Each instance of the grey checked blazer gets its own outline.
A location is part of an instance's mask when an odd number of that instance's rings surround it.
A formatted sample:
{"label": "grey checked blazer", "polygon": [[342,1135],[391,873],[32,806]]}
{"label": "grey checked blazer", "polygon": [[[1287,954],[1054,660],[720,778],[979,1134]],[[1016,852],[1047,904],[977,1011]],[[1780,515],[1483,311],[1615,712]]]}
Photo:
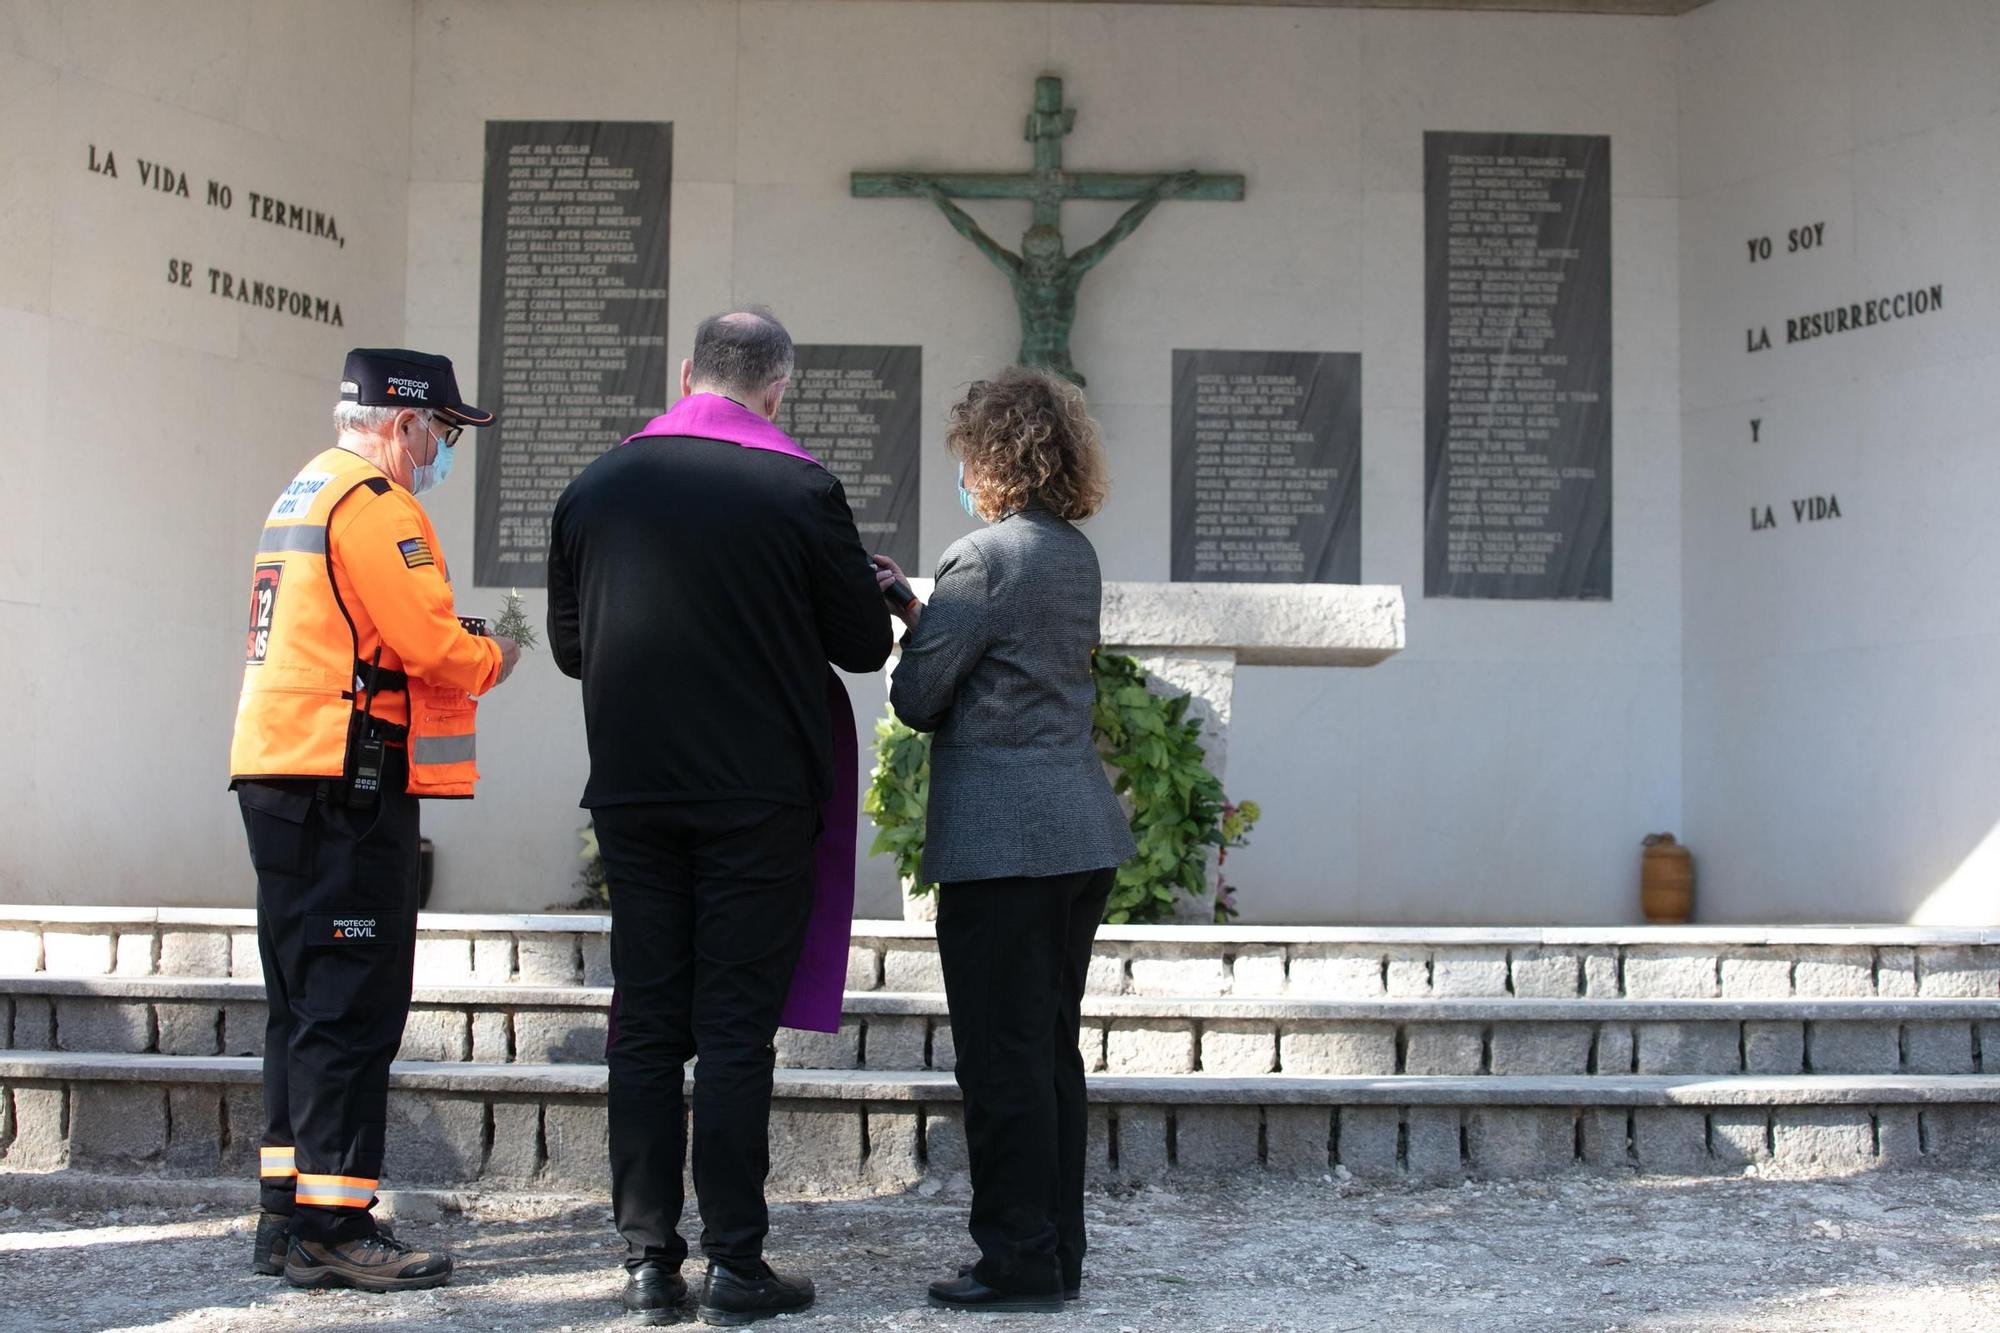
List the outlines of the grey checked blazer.
{"label": "grey checked blazer", "polygon": [[923,878],[928,882],[1057,875],[1118,865],[1135,851],[1127,824],[1092,740],[1093,681],[1089,656],[1099,634],[1101,579],[1095,550],[1081,531],[1042,508],[1033,506],[954,542],[938,566],[933,597],[904,643],[889,697],[897,717],[916,730],[934,732]]}

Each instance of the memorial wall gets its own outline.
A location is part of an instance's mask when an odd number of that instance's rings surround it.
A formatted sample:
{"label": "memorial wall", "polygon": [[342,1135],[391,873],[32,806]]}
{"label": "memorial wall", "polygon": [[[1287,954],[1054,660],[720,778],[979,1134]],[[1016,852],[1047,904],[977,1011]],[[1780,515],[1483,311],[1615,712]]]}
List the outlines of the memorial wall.
{"label": "memorial wall", "polygon": [[482,210],[479,381],[497,421],[478,438],[486,464],[477,471],[474,583],[544,586],[551,511],[571,479],[613,441],[626,438],[667,408],[669,376],[665,358],[672,148],[672,124],[652,122],[493,121],[487,123]]}
{"label": "memorial wall", "polygon": [[[703,315],[733,302],[770,304],[803,345],[852,348],[921,347],[921,466],[912,509],[921,572],[969,528],[940,448],[946,406],[970,382],[1013,357],[1019,328],[1008,286],[924,201],[852,197],[852,171],[896,167],[1019,172],[1031,155],[1020,137],[1034,78],[1061,73],[1075,131],[1063,140],[1064,164],[1109,170],[1194,167],[1243,174],[1241,203],[1168,202],[1087,277],[1070,345],[1106,432],[1114,491],[1088,529],[1109,579],[1176,576],[1175,353],[1272,353],[1330,396],[1248,406],[1282,425],[1253,505],[1260,541],[1301,562],[1312,537],[1313,573],[1410,589],[1409,650],[1371,671],[1246,669],[1238,676],[1229,770],[1231,791],[1260,800],[1266,813],[1251,848],[1231,856],[1249,920],[1622,920],[1631,917],[1636,844],[1652,828],[1679,822],[1679,516],[1675,63],[1673,21],[1199,6],[721,3],[678,7],[570,6],[560,20],[529,6],[425,4],[418,9],[409,337],[432,341],[467,365],[477,348],[478,246],[486,122],[533,118],[672,121],[674,172],[667,337],[671,367]],[[1608,136],[1612,161],[1610,334],[1616,381],[1617,595],[1609,602],[1425,599],[1425,133],[1437,129]],[[481,875],[503,872],[511,906],[565,886],[584,768],[575,686],[533,659],[482,714],[482,763],[497,774],[477,803],[436,813],[442,894],[474,902]],[[440,491],[435,508],[453,559],[471,561],[475,508],[469,488]],[[964,206],[996,239],[1013,246],[1029,221],[1027,204],[973,200]],[[1062,220],[1073,249],[1110,227],[1121,204],[1068,203]],[[863,869],[862,906],[894,910],[886,864]],[[883,684],[849,681],[864,736],[883,706]],[[598,13],[622,38],[608,61]]]}
{"label": "memorial wall", "polygon": [[407,52],[415,18],[406,0],[302,6],[66,3],[0,7],[0,491],[0,878],[0,900],[155,905],[249,902],[253,883],[226,774],[258,528],[286,480],[332,440],[331,410],[346,349],[402,338],[411,132]]}
{"label": "memorial wall", "polygon": [[[540,618],[534,506],[672,388],[698,318],[740,301],[774,306],[802,346],[791,425],[821,442],[881,547],[927,569],[968,528],[939,439],[947,403],[1013,355],[1019,330],[1007,284],[922,201],[851,197],[848,173],[887,164],[1018,172],[1024,104],[1037,74],[1058,73],[1079,119],[1063,150],[1077,167],[1241,172],[1240,203],[1169,202],[1088,277],[1070,344],[1108,438],[1114,494],[1089,530],[1109,579],[1355,579],[1409,590],[1408,651],[1370,671],[1244,668],[1237,677],[1228,787],[1265,808],[1253,845],[1229,861],[1249,921],[1629,921],[1639,836],[1684,830],[1704,856],[1706,913],[1869,916],[1868,877],[1907,869],[1885,833],[1839,908],[1819,908],[1810,871],[1774,875],[1740,812],[1811,769],[1856,773],[1831,716],[1782,696],[1774,668],[1794,646],[1837,642],[1853,670],[1821,703],[1852,708],[1884,622],[1958,632],[1891,611],[1903,566],[1888,531],[1951,567],[1946,609],[1970,607],[1988,549],[1971,535],[1974,391],[1945,367],[1977,351],[1968,318],[1989,285],[1974,257],[1996,176],[1983,85],[1899,79],[1894,115],[1916,138],[1841,144],[1811,63],[1870,35],[1820,23],[1797,50],[1741,0],[1681,20],[1281,8],[694,0],[676,5],[384,0],[356,20],[350,7],[116,6],[81,0],[0,18],[0,164],[21,187],[0,200],[0,455],[27,484],[0,493],[0,672],[27,700],[0,719],[0,753],[27,756],[0,804],[0,899],[242,904],[252,882],[222,775],[240,664],[242,603],[257,522],[298,462],[329,440],[332,385],[347,346],[396,342],[451,354],[468,394],[504,413],[428,503],[466,613],[492,615],[516,585]],[[539,652],[481,710],[481,798],[427,808],[443,909],[535,910],[574,897],[584,751],[577,692]],[[1446,330],[1505,324],[1555,361],[1501,370],[1436,337],[1426,303],[1442,300]],[[1928,19],[1874,40],[1903,62],[1967,60],[1968,36]],[[1426,190],[1427,136],[1478,159],[1461,195]],[[523,353],[522,313],[560,301],[561,356]],[[1898,376],[1881,397],[1820,392],[1885,356]],[[1028,205],[996,199],[965,207],[1011,245]],[[1073,246],[1110,227],[1122,204],[1065,206]],[[889,868],[868,863],[861,909],[894,911]],[[873,677],[849,680],[864,736],[886,694]],[[1915,402],[1930,381],[1962,415],[1940,421]],[[1451,227],[1493,227],[1488,248],[1451,250]],[[1691,658],[1683,730],[1683,604]],[[1900,192],[1944,192],[1928,214]]]}
{"label": "memorial wall", "polygon": [[1953,924],[2000,921],[2000,746],[1995,743],[2000,674],[2000,548],[1990,499],[2000,486],[2000,220],[2000,5],[1926,3],[1831,6],[1717,4],[1682,22],[1682,286],[1686,628],[1686,831],[1700,858],[1712,920],[1881,918]]}
{"label": "memorial wall", "polygon": [[[61,505],[32,505],[33,563],[11,545],[0,612],[21,626],[7,646],[44,705],[8,721],[37,755],[27,797],[7,804],[0,898],[246,902],[250,877],[221,777],[235,691],[248,556],[258,518],[303,455],[327,441],[332,379],[347,345],[396,342],[451,354],[467,391],[504,414],[428,502],[466,612],[491,615],[516,585],[539,617],[532,510],[540,495],[654,402],[649,366],[673,380],[699,317],[736,302],[770,303],[824,373],[795,401],[877,512],[865,519],[922,572],[968,527],[938,442],[948,401],[1014,355],[1018,331],[1007,284],[921,200],[852,198],[848,174],[885,164],[1018,172],[1031,157],[1019,127],[1036,76],[1060,73],[1079,119],[1063,150],[1075,167],[1241,172],[1242,202],[1168,202],[1088,277],[1071,341],[1112,452],[1113,498],[1089,529],[1109,579],[1172,579],[1177,540],[1248,542],[1214,577],[1362,579],[1410,588],[1409,652],[1374,671],[1242,671],[1237,684],[1229,786],[1265,807],[1255,844],[1232,860],[1249,920],[1625,920],[1636,837],[1679,817],[1675,26],[1673,21],[1184,6],[766,2],[384,4],[381,44],[348,32],[341,9],[217,11],[189,0],[107,47],[105,6],[86,0],[0,23],[9,68],[0,152],[33,168],[32,207],[0,206],[0,226],[60,255],[37,286],[8,265],[5,319],[27,343],[1,374],[68,386],[6,448],[66,491]],[[1608,138],[1617,548],[1612,600],[1425,599],[1425,133],[1469,130]],[[440,908],[535,909],[574,897],[584,749],[576,691],[541,652],[481,710],[481,797],[427,808]],[[1262,382],[1203,399],[1212,430],[1260,450],[1259,477],[1223,476],[1174,425],[1177,351]],[[340,303],[340,325],[210,292],[210,270]],[[671,159],[589,147],[556,126],[671,126]],[[561,367],[521,356],[521,309],[560,299]],[[140,470],[141,486],[50,467],[54,438]],[[1028,223],[1026,204],[994,199],[966,207],[1010,245]],[[1123,204],[1077,202],[1063,212],[1075,246],[1109,228]],[[119,645],[136,632],[170,659],[159,677],[133,682]],[[132,154],[190,177],[188,200],[126,178]],[[120,401],[82,390],[129,381],[160,452],[140,446]],[[97,505],[122,524],[108,548],[72,546],[64,525],[99,522]],[[495,214],[491,194],[594,196],[522,203],[584,213]],[[864,867],[862,909],[894,910],[887,865]],[[849,681],[865,735],[886,693],[873,677]],[[289,224],[292,205],[337,219],[341,242]],[[122,765],[152,787],[106,793],[97,775]],[[285,201],[285,226],[249,214],[249,191]],[[89,172],[91,144],[119,154],[116,185]],[[206,203],[209,177],[235,188],[234,215]],[[649,173],[670,174],[666,190],[599,189]],[[267,71],[242,89],[208,72],[247,66]],[[663,237],[665,280],[635,268]],[[215,800],[192,818],[179,808],[213,779]],[[187,384],[188,357],[229,387]]]}

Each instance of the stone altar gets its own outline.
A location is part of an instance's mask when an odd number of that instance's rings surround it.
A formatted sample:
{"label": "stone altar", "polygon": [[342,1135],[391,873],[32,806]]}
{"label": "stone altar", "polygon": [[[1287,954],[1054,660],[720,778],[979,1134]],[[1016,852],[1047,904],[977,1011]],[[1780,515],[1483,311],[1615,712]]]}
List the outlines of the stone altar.
{"label": "stone altar", "polygon": [[[1226,784],[1229,732],[1235,673],[1238,666],[1367,667],[1392,657],[1406,645],[1403,589],[1394,585],[1185,583],[1105,581],[1100,628],[1105,649],[1135,657],[1158,689],[1191,695],[1190,715],[1200,720],[1209,769]],[[1182,920],[1204,922],[1211,920],[1211,905],[1205,900],[1186,903]],[[913,589],[928,602],[935,580],[911,579]],[[892,676],[899,658],[893,656],[883,671]]]}
{"label": "stone altar", "polygon": [[[1102,641],[1106,649],[1134,656],[1162,687],[1193,696],[1191,715],[1200,717],[1211,771],[1225,779],[1228,731],[1236,666],[1368,667],[1391,657],[1406,645],[1403,589],[1395,585],[1312,585],[1106,581],[1103,586]],[[935,581],[914,578],[909,581],[920,598],[928,602]],[[884,672],[892,676],[898,658],[892,657]]]}
{"label": "stone altar", "polygon": [[1228,733],[1236,666],[1372,667],[1401,650],[1405,643],[1405,610],[1399,585],[1352,585],[1118,582],[1105,583],[1101,627],[1105,647],[1134,656],[1161,685],[1193,695],[1193,714],[1201,718],[1211,771],[1226,779]]}

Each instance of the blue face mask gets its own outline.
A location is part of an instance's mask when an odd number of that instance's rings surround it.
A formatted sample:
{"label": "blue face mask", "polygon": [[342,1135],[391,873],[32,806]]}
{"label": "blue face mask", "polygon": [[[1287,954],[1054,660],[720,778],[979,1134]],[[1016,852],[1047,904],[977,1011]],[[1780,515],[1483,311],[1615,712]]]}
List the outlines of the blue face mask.
{"label": "blue face mask", "polygon": [[424,494],[444,482],[450,472],[453,460],[454,446],[442,438],[433,434],[436,450],[433,461],[423,465],[413,465],[412,483],[411,488],[414,494]]}
{"label": "blue face mask", "polygon": [[964,465],[961,461],[958,467],[958,491],[961,507],[968,516],[978,521],[984,522],[983,516],[976,509],[972,495],[964,483]]}

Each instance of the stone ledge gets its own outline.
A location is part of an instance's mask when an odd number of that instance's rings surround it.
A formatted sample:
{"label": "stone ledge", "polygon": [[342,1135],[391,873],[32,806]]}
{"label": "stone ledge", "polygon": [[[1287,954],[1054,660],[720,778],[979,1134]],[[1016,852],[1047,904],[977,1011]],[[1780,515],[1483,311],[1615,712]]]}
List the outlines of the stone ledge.
{"label": "stone ledge", "polygon": [[608,934],[611,928],[609,913],[513,914],[491,914],[424,912],[419,914],[418,927],[419,931],[438,931],[452,933],[573,933],[589,935]]}
{"label": "stone ledge", "polygon": [[[1192,1075],[1092,1075],[1088,1081],[1091,1102],[1125,1105],[1295,1105],[1635,1107],[2000,1104],[2000,1076],[1645,1076],[1226,1076]],[[204,1084],[255,1084],[261,1082],[261,1062],[253,1058],[14,1052],[0,1057],[0,1079],[21,1082],[82,1082]],[[476,1094],[602,1095],[608,1076],[603,1066],[399,1062],[392,1067],[391,1088]],[[777,1070],[774,1095],[783,1100],[946,1103],[959,1098],[953,1074],[936,1071],[910,1072]]]}
{"label": "stone ledge", "polygon": [[1270,585],[1185,582],[1169,584],[1111,581],[1104,584],[1101,641],[1119,651],[1150,650],[1181,654],[1204,651],[1233,651],[1239,665],[1368,666],[1386,659],[1405,647],[1404,603],[1399,585]]}
{"label": "stone ledge", "polygon": [[129,908],[96,906],[37,905],[0,904],[0,926],[20,924],[44,924],[57,926],[80,925],[153,925],[158,923],[160,909]]}
{"label": "stone ledge", "polygon": [[[1551,946],[1578,947],[1816,945],[1864,947],[2000,944],[2000,928],[1943,928],[1884,923],[1805,926],[1674,926],[1624,925],[1557,927],[1478,926],[1460,927],[1189,925],[1105,925],[1095,936],[1097,944],[1141,943],[1257,946],[1293,944],[1534,947]],[[935,927],[930,923],[857,918],[853,923],[853,941],[933,939]]]}
{"label": "stone ledge", "polygon": [[[254,1178],[107,1174],[72,1167],[58,1170],[0,1172],[0,1201],[16,1205],[50,1206],[74,1210],[133,1208],[185,1211],[203,1205],[211,1208],[254,1210],[258,1202],[258,1185]],[[477,1185],[458,1188],[393,1188],[381,1190],[375,1216],[388,1222],[413,1213],[425,1221],[443,1213],[474,1213],[496,1190]],[[567,1204],[600,1202],[609,1196],[605,1190],[562,1191],[532,1186],[506,1189],[510,1202]]]}
{"label": "stone ledge", "polygon": [[[255,1210],[259,1191],[255,1178],[107,1174],[71,1168],[57,1170],[0,1172],[0,1200],[16,1205],[52,1206],[80,1210],[143,1208],[185,1211],[202,1204],[212,1208]],[[395,1188],[382,1190],[376,1216],[391,1222],[414,1202],[425,1215],[472,1212],[495,1191],[489,1188],[474,1187],[457,1189]],[[600,1201],[606,1194],[586,1191],[563,1192],[540,1188],[509,1189],[510,1200],[559,1202]]]}
{"label": "stone ledge", "polygon": [[[1368,1021],[1390,1023],[1591,1022],[1963,1022],[2000,1020],[2000,999],[1909,998],[1613,999],[1422,998],[1418,999],[1291,999],[1184,996],[1085,995],[1081,1004],[1084,1017],[1105,1019],[1161,1017],[1226,1021]],[[75,996],[153,1002],[259,1003],[265,998],[262,982],[246,978],[54,976],[36,973],[0,976],[0,995]],[[419,1006],[517,1010],[609,1008],[610,987],[496,984],[415,987],[412,1003]],[[937,992],[849,991],[842,1006],[844,1015],[949,1017],[944,995]]]}
{"label": "stone ledge", "polygon": [[[0,974],[0,995],[82,996],[155,1002],[206,1001],[221,1003],[262,1003],[266,996],[262,981],[245,978],[146,976],[74,976],[39,974]],[[416,986],[412,993],[413,1003],[421,1006],[523,1009],[606,1009],[613,993],[609,987],[498,983],[486,986],[468,985]]]}
{"label": "stone ledge", "polygon": [[219,1003],[263,1002],[265,995],[261,980],[223,978],[150,976],[73,976],[36,973],[0,975],[0,995],[76,996],[157,1002],[178,1001],[211,1001]]}
{"label": "stone ledge", "polygon": [[256,912],[254,908],[214,908],[162,907],[157,910],[159,924],[163,926],[178,925],[216,925],[240,929],[254,929],[256,925]]}
{"label": "stone ledge", "polygon": [[[1317,1020],[1397,1023],[1586,1022],[1817,1022],[1976,1021],[2000,1019],[2000,999],[1873,998],[1823,999],[1790,997],[1766,999],[1563,999],[1461,998],[1371,1000],[1113,996],[1084,996],[1081,1014],[1094,1018],[1161,1017],[1225,1020]],[[906,998],[878,992],[849,996],[848,1012],[946,1012],[942,997],[911,996],[912,1007],[870,1009],[868,1002]]]}
{"label": "stone ledge", "polygon": [[[1179,943],[1208,945],[1335,944],[1462,946],[1673,946],[1816,945],[1893,947],[2000,944],[2000,928],[1942,928],[1885,923],[1828,925],[1657,926],[1627,925],[1560,927],[1430,927],[1191,925],[1102,927],[1098,943]],[[0,929],[42,926],[202,926],[240,930],[255,927],[255,912],[247,908],[132,908],[15,904],[0,904]],[[419,916],[419,931],[451,934],[546,933],[606,934],[610,929],[608,913],[494,914],[427,912]],[[934,938],[930,923],[861,919],[852,923],[855,942]]]}

